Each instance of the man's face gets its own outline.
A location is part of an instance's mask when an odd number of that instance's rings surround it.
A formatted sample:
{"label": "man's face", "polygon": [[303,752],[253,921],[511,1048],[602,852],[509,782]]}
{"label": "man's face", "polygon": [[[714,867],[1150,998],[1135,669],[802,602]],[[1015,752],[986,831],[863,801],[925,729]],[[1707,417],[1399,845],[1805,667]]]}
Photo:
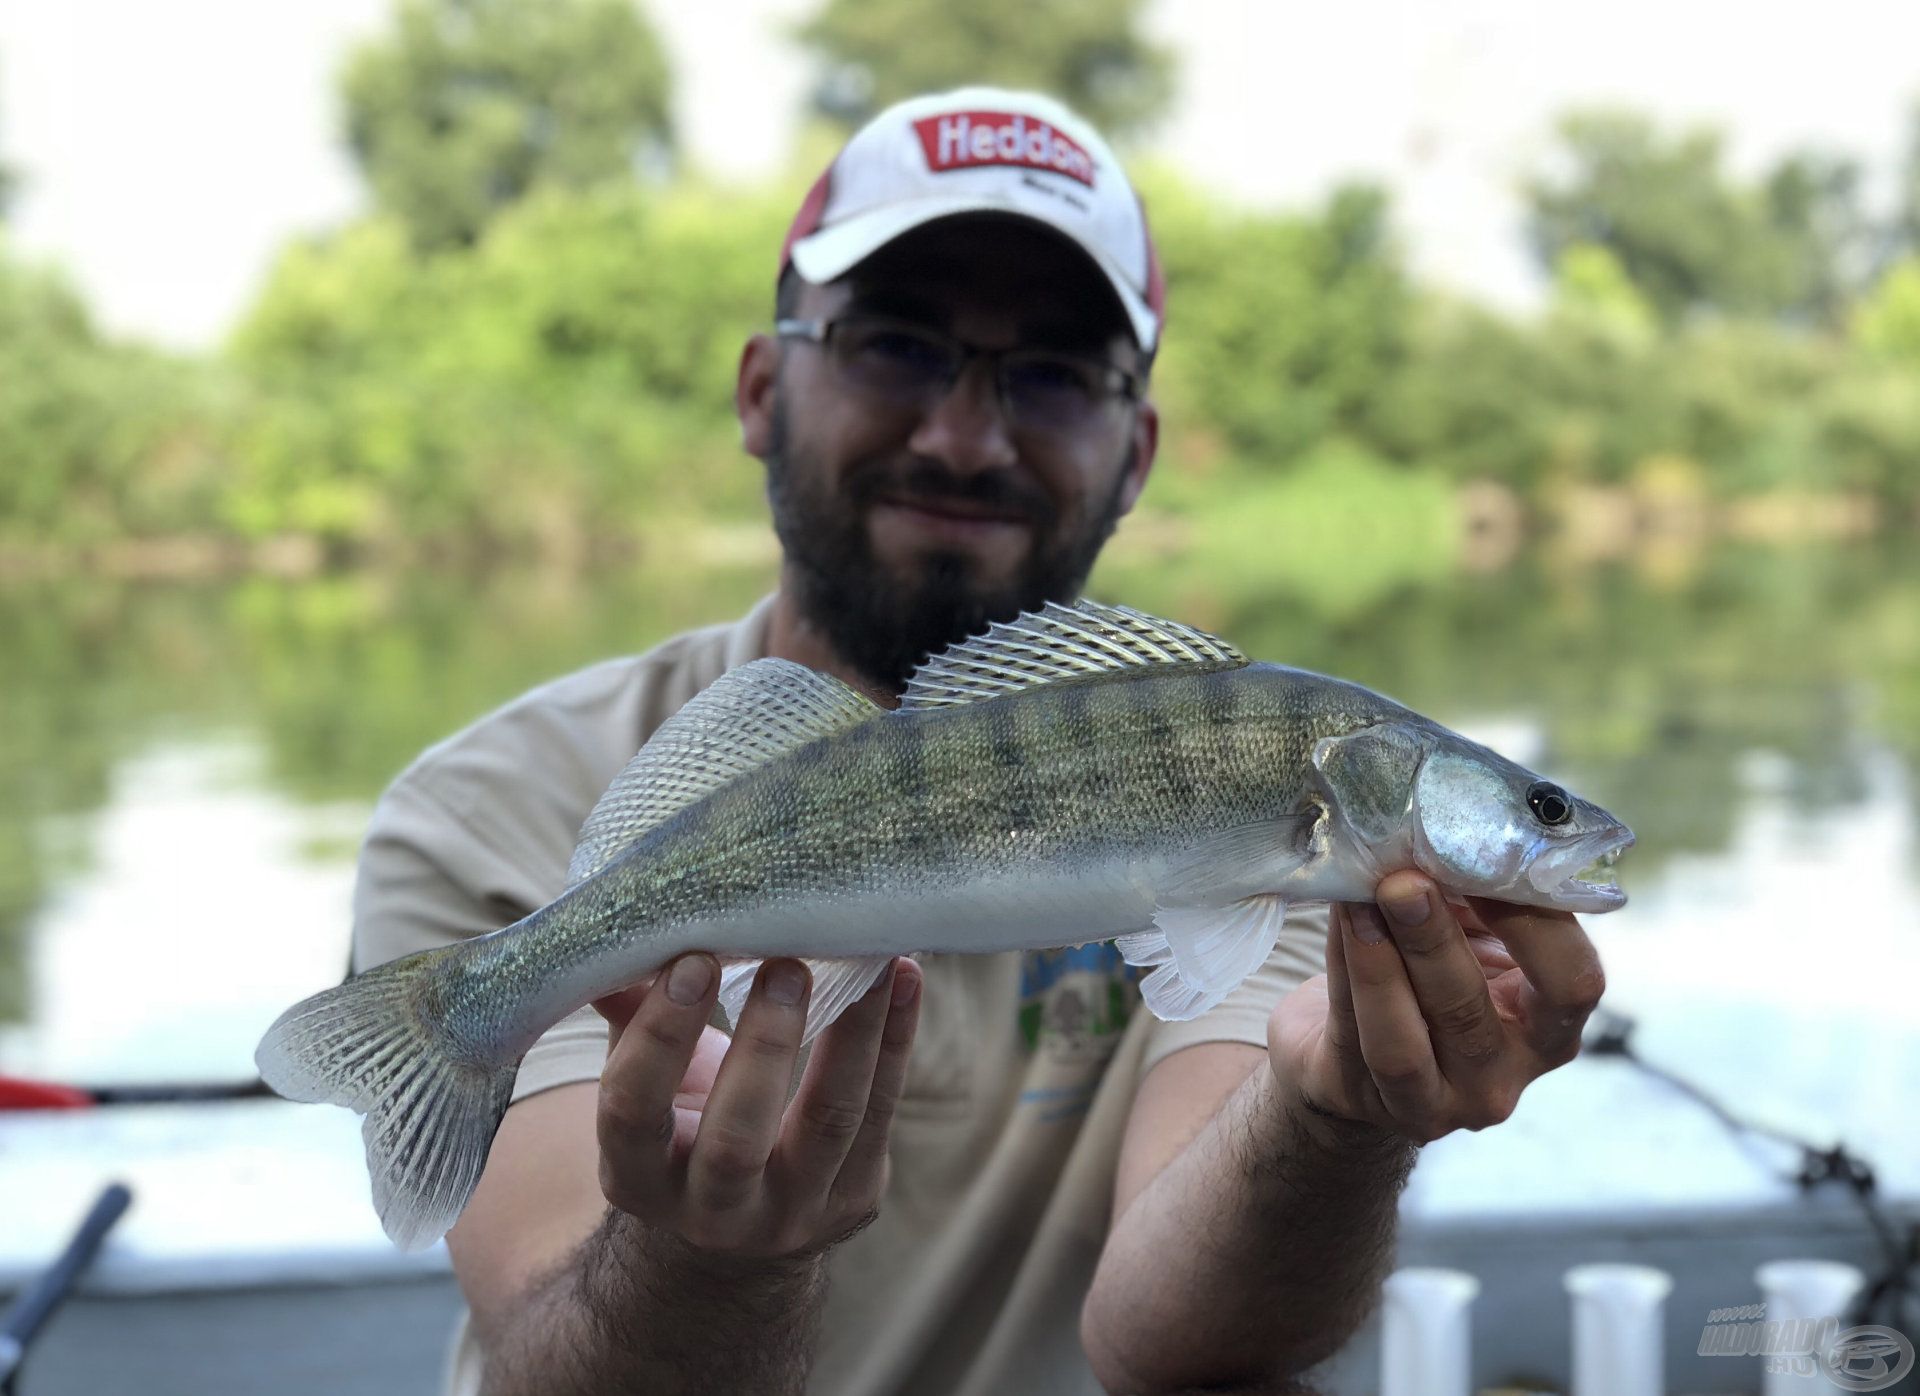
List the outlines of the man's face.
{"label": "man's face", "polygon": [[[897,690],[925,656],[1023,611],[1076,597],[1102,545],[1136,499],[1152,457],[1156,426],[1150,406],[1116,398],[1073,432],[1033,429],[1008,417],[987,364],[975,359],[945,395],[904,407],[846,380],[823,345],[789,339],[780,343],[760,438],[748,422],[748,445],[766,462],[773,516],[799,606],[849,664],[875,682]],[[1077,352],[1137,372],[1141,365],[1111,292],[1084,256],[1043,230],[1007,220],[950,220],[901,238],[833,285],[804,287],[794,317],[827,320],[849,314],[879,315],[932,329],[982,349],[1041,348]]]}

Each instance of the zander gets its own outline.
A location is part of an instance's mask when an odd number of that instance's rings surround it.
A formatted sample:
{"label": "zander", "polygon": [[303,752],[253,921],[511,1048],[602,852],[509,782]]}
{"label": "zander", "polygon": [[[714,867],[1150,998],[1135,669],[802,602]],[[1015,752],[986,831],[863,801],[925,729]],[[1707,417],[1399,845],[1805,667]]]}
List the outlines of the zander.
{"label": "zander", "polygon": [[1129,609],[1083,602],[1024,616],[933,658],[916,673],[897,710],[885,710],[837,679],[783,659],[762,659],[727,672],[662,725],[606,791],[584,826],[560,897],[503,930],[382,965],[288,1009],[266,1034],[255,1057],[265,1082],[289,1099],[336,1102],[362,1112],[374,1202],[388,1235],[408,1250],[428,1245],[453,1225],[478,1181],[524,1053],[558,1019],[696,949],[728,960],[721,1000],[736,1014],[762,957],[801,956],[814,976],[806,1032],[813,1037],[906,952],[1008,952],[1113,938],[1128,962],[1151,970],[1140,984],[1147,1007],[1164,1019],[1189,1019],[1220,1003],[1272,950],[1289,904],[1368,898],[1385,872],[1415,866],[1451,891],[1588,913],[1625,904],[1609,870],[1633,834],[1605,811],[1430,720],[1353,683],[1247,659],[1218,637]]}

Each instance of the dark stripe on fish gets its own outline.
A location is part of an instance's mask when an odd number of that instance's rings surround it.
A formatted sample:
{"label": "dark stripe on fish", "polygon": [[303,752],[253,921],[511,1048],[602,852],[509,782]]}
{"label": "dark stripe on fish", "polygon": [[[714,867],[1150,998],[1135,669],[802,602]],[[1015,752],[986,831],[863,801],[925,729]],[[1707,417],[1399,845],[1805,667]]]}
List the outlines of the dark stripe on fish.
{"label": "dark stripe on fish", "polygon": [[983,706],[994,767],[1001,774],[1004,799],[1002,810],[1006,827],[1016,830],[1029,830],[1035,825],[1037,814],[1030,799],[1030,783],[1027,778],[1028,756],[1020,729],[1021,708],[1005,702],[991,702]]}
{"label": "dark stripe on fish", "polygon": [[927,740],[925,724],[910,721],[897,724],[893,733],[896,788],[905,799],[908,813],[904,834],[905,848],[914,853],[922,853],[932,843],[932,830],[928,819],[933,796],[927,765]]}

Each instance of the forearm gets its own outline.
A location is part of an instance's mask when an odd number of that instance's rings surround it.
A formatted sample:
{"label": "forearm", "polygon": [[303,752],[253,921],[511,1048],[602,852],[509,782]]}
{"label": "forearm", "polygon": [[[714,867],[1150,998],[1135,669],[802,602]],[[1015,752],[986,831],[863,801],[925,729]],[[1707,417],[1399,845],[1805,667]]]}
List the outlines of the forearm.
{"label": "forearm", "polygon": [[801,1393],[811,1362],[825,1287],[823,1256],[747,1260],[702,1253],[671,1233],[655,1230],[611,1208],[600,1226],[557,1268],[537,1282],[509,1314],[492,1315],[480,1323],[488,1396],[703,1396],[707,1393]]}
{"label": "forearm", "polygon": [[1220,1383],[1272,1381],[1296,1375],[1332,1353],[1365,1316],[1391,1261],[1397,1200],[1414,1156],[1408,1145],[1369,1127],[1317,1117],[1283,1105],[1270,1070],[1262,1066],[1237,1089],[1211,1123],[1141,1191],[1114,1224],[1087,1302],[1082,1331],[1097,1373],[1112,1387],[1150,1393]]}

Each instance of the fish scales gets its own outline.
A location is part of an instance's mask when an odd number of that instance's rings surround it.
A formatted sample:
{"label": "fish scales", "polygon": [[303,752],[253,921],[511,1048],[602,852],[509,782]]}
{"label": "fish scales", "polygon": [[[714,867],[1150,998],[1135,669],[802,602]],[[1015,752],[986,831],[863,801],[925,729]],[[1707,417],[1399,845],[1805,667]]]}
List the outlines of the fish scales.
{"label": "fish scales", "polygon": [[[1045,688],[956,709],[902,713],[817,744],[834,750],[824,764],[834,775],[814,785],[802,819],[790,824],[780,816],[800,772],[774,767],[723,792],[724,816],[751,820],[754,842],[733,850],[745,861],[777,857],[781,848],[796,850],[794,892],[847,880],[898,881],[902,868],[919,875],[962,864],[997,870],[1012,860],[1055,855],[1113,843],[1116,832],[1143,833],[1165,818],[1163,790],[1196,797],[1189,773],[1195,736],[1168,718],[1164,702],[1128,690],[1164,686],[1151,680],[1086,686],[1088,718],[1104,729],[1100,742],[1072,743],[1065,726],[1053,719],[1061,697]],[[1077,795],[1093,772],[1118,799],[1094,823]],[[900,774],[917,762],[924,771],[928,794],[915,801]],[[1005,837],[1010,827],[1032,837],[1016,841]]]}
{"label": "fish scales", "polygon": [[[511,950],[514,976],[608,958],[610,926],[619,945],[632,948],[674,927],[689,933],[764,905],[800,901],[851,904],[870,897],[944,894],[1034,865],[1121,858],[1175,845],[1186,832],[1285,817],[1301,806],[1307,753],[1318,736],[1349,730],[1372,717],[1343,685],[1276,665],[1199,673],[1137,674],[1047,685],[963,707],[894,713],[812,743],[731,783],[642,837],[604,874],[552,904]],[[1125,929],[1094,924],[1087,935]]]}
{"label": "fish scales", "polygon": [[[896,714],[809,744],[793,757],[751,772],[642,837],[609,874],[637,878],[646,895],[626,897],[629,933],[729,913],[768,899],[893,888],[915,878],[998,872],[1031,861],[1128,848],[1222,818],[1272,817],[1275,788],[1268,771],[1285,759],[1287,703],[1259,702],[1247,689],[1271,687],[1275,675],[1245,670],[1196,676],[1148,677],[1040,688],[964,707]],[[1097,789],[1108,798],[1090,821],[1084,796]],[[1249,747],[1272,749],[1273,762],[1248,762]],[[1056,719],[1069,705],[1080,713],[1079,725]],[[1075,740],[1090,726],[1101,733],[1098,741]],[[1029,837],[1008,839],[1009,827]]]}

